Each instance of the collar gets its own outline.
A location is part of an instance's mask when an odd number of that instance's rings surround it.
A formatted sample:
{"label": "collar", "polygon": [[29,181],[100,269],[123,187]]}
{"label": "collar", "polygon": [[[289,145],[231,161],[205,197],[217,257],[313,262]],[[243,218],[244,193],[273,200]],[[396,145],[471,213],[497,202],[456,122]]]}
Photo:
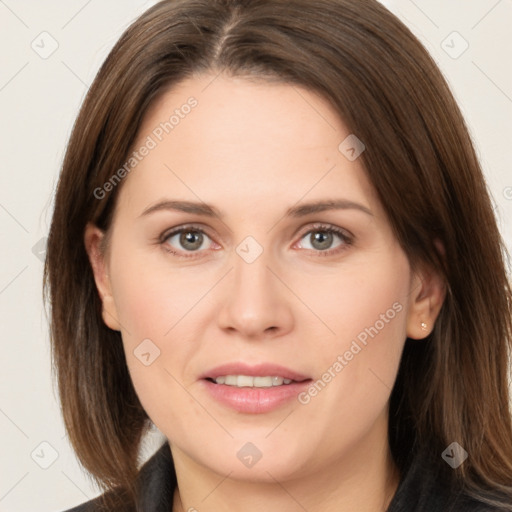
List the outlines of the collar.
{"label": "collar", "polygon": [[[403,473],[398,487],[386,512],[484,512],[495,510],[473,500],[462,494],[461,490],[454,492],[456,487],[451,473],[452,469],[445,468],[432,458],[431,450],[423,450],[411,457]],[[174,491],[177,485],[177,481],[170,447],[167,440],[140,469],[138,480],[141,492],[137,510],[142,510],[146,512],[168,512],[172,511]]]}

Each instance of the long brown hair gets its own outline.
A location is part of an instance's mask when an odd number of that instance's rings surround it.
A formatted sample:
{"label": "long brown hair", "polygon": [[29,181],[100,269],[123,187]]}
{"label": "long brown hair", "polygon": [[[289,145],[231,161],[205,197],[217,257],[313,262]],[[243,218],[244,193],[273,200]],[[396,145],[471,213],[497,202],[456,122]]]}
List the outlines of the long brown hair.
{"label": "long brown hair", "polygon": [[[102,322],[101,304],[83,242],[85,225],[89,220],[108,232],[116,199],[123,182],[99,199],[96,193],[126,161],[147,108],[168,89],[195,73],[209,72],[254,77],[304,86],[326,97],[347,127],[367,145],[361,158],[398,239],[412,264],[424,263],[439,271],[446,281],[447,295],[431,336],[422,343],[407,339],[390,403],[389,444],[400,471],[405,469],[411,454],[427,446],[448,483],[462,486],[469,495],[512,511],[512,428],[509,387],[512,335],[512,297],[505,264],[505,250],[495,220],[486,184],[463,118],[446,83],[431,57],[406,27],[375,0],[164,0],[148,10],[124,32],[97,74],[77,117],[62,167],[48,243],[44,286],[51,308],[51,345],[65,425],[78,459],[104,489],[113,489],[133,505],[140,444],[150,422],[138,399],[128,373],[119,332],[112,331]],[[455,472],[441,458],[442,451],[456,440],[470,456]]]}

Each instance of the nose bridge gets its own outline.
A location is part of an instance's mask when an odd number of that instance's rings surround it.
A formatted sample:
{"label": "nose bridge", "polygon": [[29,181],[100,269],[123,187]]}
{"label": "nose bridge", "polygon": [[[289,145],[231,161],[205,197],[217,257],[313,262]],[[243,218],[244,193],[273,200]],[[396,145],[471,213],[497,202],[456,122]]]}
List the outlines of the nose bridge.
{"label": "nose bridge", "polygon": [[236,288],[236,293],[240,295],[258,293],[258,290],[267,288],[272,286],[270,282],[271,272],[269,272],[268,267],[273,265],[271,255],[270,238],[262,234],[254,236],[249,235],[242,239],[236,247],[232,257],[234,284]]}
{"label": "nose bridge", "polygon": [[252,250],[247,251],[247,256],[252,256],[246,260],[244,255],[240,255],[237,247],[237,253],[233,263],[235,268],[233,269],[234,279],[235,293],[241,296],[257,294],[261,292],[269,291],[272,286],[269,279],[272,275],[267,268],[271,264],[269,260],[268,251],[264,251],[255,258],[253,253],[251,254]]}
{"label": "nose bridge", "polygon": [[239,306],[243,307],[246,315],[261,313],[265,309],[269,307],[273,297],[276,299],[275,283],[271,283],[272,274],[267,267],[271,265],[270,258],[270,251],[250,240],[241,243],[236,249],[236,254],[233,262],[234,266],[233,273],[233,288],[231,291]]}
{"label": "nose bridge", "polygon": [[227,292],[219,316],[220,325],[224,328],[234,329],[248,336],[256,336],[267,331],[283,331],[290,327],[292,319],[287,296],[278,287],[282,286],[269,269],[274,266],[271,258],[272,252],[264,247],[252,237],[247,237],[236,247],[232,262],[233,266]]}

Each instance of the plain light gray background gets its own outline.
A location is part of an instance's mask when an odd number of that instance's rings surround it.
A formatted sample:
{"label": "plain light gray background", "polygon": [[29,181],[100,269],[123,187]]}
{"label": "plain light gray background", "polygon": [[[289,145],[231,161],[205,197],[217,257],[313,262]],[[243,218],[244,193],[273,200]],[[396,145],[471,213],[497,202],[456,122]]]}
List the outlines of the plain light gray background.
{"label": "plain light gray background", "polygon": [[[99,492],[82,472],[68,443],[51,379],[47,323],[41,298],[42,258],[52,210],[52,198],[67,139],[83,97],[101,63],[124,29],[155,1],[119,0],[22,1],[0,0],[0,110],[1,114],[0,139],[1,150],[0,225],[2,256],[0,271],[0,326],[2,341],[2,371],[0,375],[0,433],[2,457],[0,467],[0,512],[38,511],[57,512],[92,498]],[[512,0],[389,0],[384,3],[418,35],[445,73],[467,120],[495,200],[495,208],[508,248],[512,250],[512,173],[510,168],[512,152],[512,32]],[[144,448],[148,457],[163,438],[156,430]]]}

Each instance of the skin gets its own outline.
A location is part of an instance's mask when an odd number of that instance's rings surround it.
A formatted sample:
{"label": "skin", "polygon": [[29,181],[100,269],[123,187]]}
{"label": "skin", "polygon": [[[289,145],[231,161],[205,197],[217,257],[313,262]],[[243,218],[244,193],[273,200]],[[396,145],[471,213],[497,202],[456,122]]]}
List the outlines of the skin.
{"label": "skin", "polygon": [[[350,133],[329,104],[315,93],[293,85],[205,74],[185,80],[155,103],[147,114],[134,147],[138,148],[155,128],[193,95],[199,103],[137,166],[123,181],[105,253],[101,249],[102,232],[92,224],[86,228],[85,242],[103,305],[103,319],[110,328],[121,331],[128,368],[141,403],[156,426],[169,440],[180,487],[174,498],[174,510],[227,511],[347,511],[373,512],[386,510],[401,477],[392,459],[387,439],[389,399],[406,337],[421,339],[430,333],[445,296],[438,274],[424,269],[413,272],[366,175],[360,158],[350,162],[337,148]],[[397,302],[402,308],[307,405],[296,400],[265,414],[239,413],[216,402],[204,390],[198,377],[206,370],[228,361],[279,363],[318,380],[351,345],[352,341]],[[170,199],[207,202],[223,213],[222,219],[163,209],[143,216],[144,210],[160,201]],[[345,199],[366,207],[370,214],[355,208],[324,211],[301,217],[286,217],[286,210],[294,205],[329,199]],[[164,232],[192,223],[206,232],[199,250],[180,243],[179,235],[158,242]],[[350,232],[350,244],[335,234],[325,242],[330,255],[314,239],[317,222]],[[133,353],[143,339],[150,339],[160,349],[160,356],[147,367]],[[249,264],[235,250],[248,235],[263,248],[263,254]],[[263,457],[249,469],[235,455],[247,441],[258,447]],[[180,257],[165,248],[193,257]]]}

